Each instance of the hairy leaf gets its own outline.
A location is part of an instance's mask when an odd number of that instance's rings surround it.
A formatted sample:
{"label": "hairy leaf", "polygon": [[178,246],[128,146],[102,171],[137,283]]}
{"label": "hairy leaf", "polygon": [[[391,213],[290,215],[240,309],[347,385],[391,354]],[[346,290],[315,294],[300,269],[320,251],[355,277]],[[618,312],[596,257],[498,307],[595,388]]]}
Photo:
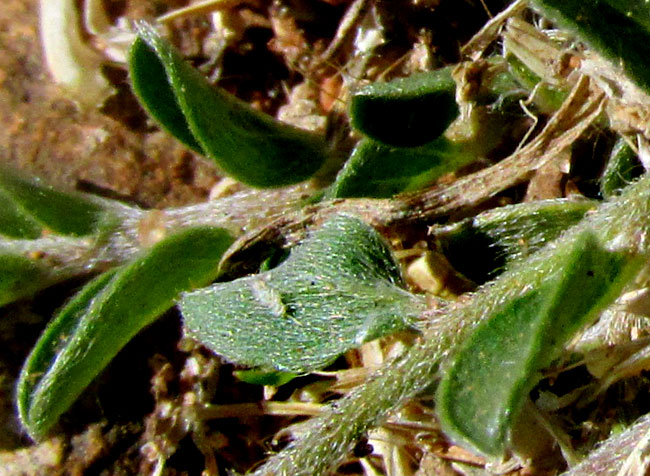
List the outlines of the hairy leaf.
{"label": "hairy leaf", "polygon": [[325,140],[316,134],[287,125],[259,112],[220,88],[211,85],[198,71],[191,67],[169,43],[162,38],[149,26],[141,24],[139,35],[132,48],[129,61],[131,78],[135,93],[146,109],[162,126],[191,148],[209,156],[227,173],[241,182],[258,187],[276,187],[299,182],[309,178],[321,167],[329,153]]}
{"label": "hairy leaf", "polygon": [[346,351],[373,339],[407,328],[424,308],[423,300],[403,290],[399,268],[386,245],[373,229],[358,219],[346,216],[339,216],[326,224],[292,252],[289,258],[276,268],[260,274],[213,286],[185,294],[180,303],[188,334],[231,361],[246,365],[300,373],[322,368]]}
{"label": "hairy leaf", "polygon": [[543,281],[540,285],[507,302],[487,320],[483,322],[461,346],[451,366],[443,376],[437,393],[436,406],[443,430],[454,440],[482,454],[497,457],[503,457],[507,446],[510,429],[529,392],[540,378],[539,372],[558,356],[565,343],[582,327],[593,320],[603,308],[616,298],[624,285],[638,269],[639,262],[623,254],[604,250],[591,232],[584,232],[575,239],[573,246],[564,251],[564,256],[560,257],[563,265]]}
{"label": "hairy leaf", "polygon": [[434,225],[431,229],[431,233],[438,241],[445,255],[455,269],[477,283],[481,283],[493,277],[512,261],[530,255],[557,237],[564,231],[579,222],[587,212],[595,210],[599,202],[588,200],[562,199],[554,199],[503,206],[446,226]]}
{"label": "hairy leaf", "polygon": [[88,284],[58,314],[43,333],[25,364],[19,378],[17,398],[21,422],[33,439],[41,439],[88,385],[134,335],[174,304],[180,292],[209,283],[216,276],[219,258],[232,242],[231,237],[221,229],[204,227],[187,229],[161,241],[132,263],[100,276]]}
{"label": "hairy leaf", "polygon": [[619,138],[612,149],[601,178],[600,187],[602,195],[606,198],[612,198],[617,195],[630,183],[643,172],[643,167],[640,162],[635,151],[631,148],[623,138]]}

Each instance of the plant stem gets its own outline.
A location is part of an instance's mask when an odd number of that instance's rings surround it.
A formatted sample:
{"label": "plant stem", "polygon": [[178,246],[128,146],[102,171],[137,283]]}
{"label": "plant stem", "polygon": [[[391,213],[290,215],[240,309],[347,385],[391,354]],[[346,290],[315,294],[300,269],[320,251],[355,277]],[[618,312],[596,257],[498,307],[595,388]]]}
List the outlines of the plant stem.
{"label": "plant stem", "polygon": [[[280,189],[243,191],[230,196],[200,204],[163,210],[146,211],[114,203],[111,211],[112,221],[101,236],[79,260],[77,253],[70,253],[67,261],[65,251],[61,253],[64,265],[73,269],[80,268],[88,272],[104,269],[126,262],[140,251],[168,233],[192,226],[214,226],[224,228],[235,235],[243,235],[225,256],[229,271],[245,262],[250,263],[260,257],[260,248],[276,245],[288,247],[300,242],[311,225],[316,226],[341,213],[352,214],[379,228],[387,228],[397,225],[411,225],[418,222],[428,221],[464,207],[472,206],[509,187],[526,180],[531,172],[553,158],[557,152],[569,146],[601,113],[603,106],[603,93],[592,89],[586,76],[580,78],[562,106],[550,120],[545,128],[534,140],[494,166],[462,178],[448,186],[438,187],[389,199],[355,199],[324,201],[312,206],[304,206],[305,202],[316,192],[309,182]],[[36,239],[29,245],[36,250],[47,250],[52,243]],[[64,248],[65,243],[60,241],[57,246]]]}
{"label": "plant stem", "polygon": [[448,357],[471,330],[506,302],[543,283],[552,272],[562,265],[557,258],[583,230],[590,229],[604,246],[613,250],[628,252],[632,255],[650,254],[650,176],[646,176],[639,181],[629,186],[619,198],[603,205],[593,214],[525,261],[520,261],[496,280],[484,286],[469,300],[461,302],[444,311],[427,311],[423,317],[429,320],[421,340],[401,357],[385,365],[365,383],[337,402],[323,415],[311,420],[309,431],[257,470],[253,476],[269,476],[326,474],[348,454],[355,442],[371,428],[383,422],[391,412],[399,408],[407,399],[415,397],[433,384]]}

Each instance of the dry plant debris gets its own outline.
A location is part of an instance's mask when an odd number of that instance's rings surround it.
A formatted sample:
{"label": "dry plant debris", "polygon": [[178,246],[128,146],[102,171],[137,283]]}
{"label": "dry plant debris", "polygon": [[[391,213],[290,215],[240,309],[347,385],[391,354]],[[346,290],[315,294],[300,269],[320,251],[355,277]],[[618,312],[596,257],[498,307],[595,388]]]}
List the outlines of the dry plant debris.
{"label": "dry plant debris", "polygon": [[[139,233],[111,246],[118,257],[132,253],[134,243],[155,244],[169,220],[197,224],[210,212],[210,223],[244,232],[225,260],[234,275],[251,266],[251,256],[277,245],[288,248],[302,241],[307,233],[340,212],[357,215],[384,232],[398,250],[415,288],[436,292],[429,299],[432,315],[439,316],[449,303],[439,297],[457,297],[461,306],[470,283],[448,270],[431,269],[435,250],[430,250],[426,230],[438,218],[467,216],[495,205],[534,197],[556,198],[581,192],[565,180],[581,180],[568,165],[572,146],[604,129],[620,134],[647,165],[650,128],[647,114],[650,99],[622,74],[582,45],[564,42],[519,0],[489,20],[481,5],[446,0],[385,3],[366,0],[272,2],[235,0],[206,0],[195,3],[126,1],[103,12],[107,2],[42,2],[41,19],[46,62],[54,80],[70,88],[68,93],[84,106],[109,100],[111,80],[100,71],[100,63],[110,62],[119,70],[124,41],[134,35],[128,20],[155,17],[213,80],[219,80],[254,106],[304,128],[342,136],[342,148],[349,144],[348,129],[335,119],[344,113],[347,94],[362,83],[410,74],[434,66],[455,63],[463,119],[480,123],[484,110],[475,106],[473,95],[490,72],[483,57],[501,44],[550,85],[564,92],[563,101],[549,114],[540,107],[529,125],[526,101],[522,100],[521,122],[528,126],[514,133],[506,153],[453,176],[442,178],[428,189],[387,199],[339,199],[294,209],[311,191],[309,183],[271,191],[240,190],[228,192],[193,211],[144,211],[136,228]],[[407,333],[368,343],[346,354],[333,370],[300,379],[286,387],[248,385],[234,379],[231,367],[185,341],[150,362],[153,409],[136,425],[108,422],[105,427],[91,426],[63,443],[57,437],[32,448],[0,453],[10,476],[33,466],[33,474],[80,473],[89,467],[118,474],[224,474],[224,470],[251,471],[267,453],[275,452],[311,427],[308,418],[325,414],[326,403],[350,393],[381,365],[402,355],[417,337]],[[629,343],[647,335],[645,288],[643,279],[609,311],[612,323],[583,337],[593,342],[608,334],[608,375],[587,363],[603,405],[597,408],[578,398],[580,387],[558,397],[551,381],[563,379],[577,363],[568,361],[543,383],[550,388],[538,390],[556,415],[540,414],[538,424],[552,434],[529,460],[498,468],[446,440],[435,420],[429,395],[410,399],[362,440],[338,467],[337,474],[401,476],[499,474],[542,476],[567,469],[555,445],[571,460],[562,418],[572,423],[571,436],[580,450],[593,448],[596,440],[604,440],[648,388],[643,372],[648,368],[648,347]],[[639,475],[647,471],[648,424],[647,417],[600,447],[594,459],[569,470],[571,476],[586,474]],[[425,24],[410,24],[417,14],[445,25],[455,37],[445,39]],[[613,393],[622,391],[629,404],[618,410]],[[511,192],[519,184],[529,184],[526,197]],[[283,78],[265,78],[266,67],[280,73]],[[508,6],[497,1],[488,3],[493,12]],[[622,465],[618,457],[625,449],[634,448]],[[476,17],[465,24],[461,13],[467,11]],[[104,265],[111,257],[97,258],[96,267]],[[261,61],[257,65],[244,64],[247,57]],[[65,74],[87,75],[83,81]],[[242,81],[229,80],[230,75],[241,75]],[[633,330],[624,326],[636,317]],[[50,51],[65,52],[63,60]],[[585,359],[602,360],[587,352]],[[83,17],[86,31],[78,31]],[[535,88],[527,99],[534,102]]]}

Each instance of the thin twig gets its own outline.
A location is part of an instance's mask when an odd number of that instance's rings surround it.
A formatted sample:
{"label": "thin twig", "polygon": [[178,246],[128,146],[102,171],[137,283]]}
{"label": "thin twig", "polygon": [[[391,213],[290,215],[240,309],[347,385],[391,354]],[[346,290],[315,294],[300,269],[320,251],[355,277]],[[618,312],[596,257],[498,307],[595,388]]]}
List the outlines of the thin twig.
{"label": "thin twig", "polygon": [[356,28],[368,11],[371,5],[371,0],[355,0],[347,10],[341,21],[334,37],[325,51],[321,54],[317,60],[318,64],[326,64],[331,62],[333,58],[337,55],[354,32]]}

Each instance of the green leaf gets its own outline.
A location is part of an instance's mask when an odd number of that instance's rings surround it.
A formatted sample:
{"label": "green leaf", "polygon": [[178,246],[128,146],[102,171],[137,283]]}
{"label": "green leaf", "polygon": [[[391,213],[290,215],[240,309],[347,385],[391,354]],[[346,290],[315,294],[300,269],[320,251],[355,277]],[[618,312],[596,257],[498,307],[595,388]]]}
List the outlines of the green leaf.
{"label": "green leaf", "polygon": [[0,233],[6,237],[32,239],[38,238],[42,233],[43,230],[39,223],[21,209],[15,201],[4,191],[0,189]]}
{"label": "green leaf", "polygon": [[[541,113],[551,114],[559,109],[568,95],[568,91],[563,90],[559,86],[549,84],[536,74],[518,57],[514,54],[508,53],[506,57],[512,77],[522,86],[531,92],[535,91],[535,95],[529,94],[533,102],[539,108]],[[535,55],[535,51],[526,49],[519,44],[512,42],[508,34],[504,40],[504,44],[508,46],[508,51],[513,51],[530,61],[540,61]],[[511,93],[515,91],[518,88],[512,88]]]}
{"label": "green leaf", "polygon": [[431,227],[430,232],[440,244],[441,250],[455,269],[475,282],[480,283],[494,277],[510,262],[532,254],[557,237],[564,231],[579,222],[588,212],[597,209],[598,202],[590,200],[562,199],[553,199],[499,207],[446,226],[435,225]]}
{"label": "green leaf", "polygon": [[[100,275],[85,286],[58,314],[49,325],[33,349],[23,367],[17,386],[17,405],[21,422],[33,439],[41,439],[64,411],[70,406],[90,380],[79,388],[74,375],[69,376],[64,374],[56,378],[48,378],[48,374],[55,365],[57,359],[64,349],[69,348],[71,335],[80,333],[75,329],[80,326],[81,320],[87,313],[95,298],[101,294],[114,277],[118,269],[114,269]],[[73,393],[62,400],[58,400],[69,384]],[[38,400],[45,400],[42,408],[31,408]]]}
{"label": "green leaf", "polygon": [[18,255],[6,253],[0,253],[0,307],[14,301],[31,295],[54,282],[48,271],[47,267],[35,260]]}
{"label": "green leaf", "polygon": [[451,366],[443,376],[437,393],[436,406],[442,429],[455,441],[481,454],[496,457],[503,457],[508,443],[509,431],[529,392],[540,378],[540,371],[558,357],[565,344],[579,330],[596,318],[601,310],[613,301],[639,268],[640,260],[603,249],[590,231],[579,234],[573,245],[560,256],[564,266],[545,278],[541,285],[509,301],[482,323],[460,347]]}
{"label": "green leaf", "polygon": [[339,216],[324,225],[302,244],[295,248],[287,260],[271,271],[198,290],[184,295],[180,303],[188,334],[231,361],[253,367],[273,368],[296,373],[307,372],[324,367],[343,353],[368,341],[407,328],[425,307],[424,300],[403,290],[399,268],[383,240],[371,227],[353,217]]}
{"label": "green leaf", "polygon": [[359,142],[343,168],[339,173],[329,193],[331,198],[366,197],[378,198],[389,197],[398,193],[418,189],[434,181],[441,176],[475,160],[475,155],[463,150],[462,146],[442,137],[421,147],[398,147],[388,146],[366,137]]}
{"label": "green leaf", "polygon": [[100,276],[91,282],[60,311],[44,332],[25,363],[19,379],[17,397],[20,420],[32,438],[41,440],[56,422],[61,414],[65,412],[87,386],[134,335],[174,304],[180,292],[209,283],[216,276],[219,258],[231,243],[233,239],[222,229],[204,227],[187,229],[161,241],[132,263]]}
{"label": "green leaf", "polygon": [[600,186],[602,195],[607,199],[612,198],[618,194],[637,177],[643,173],[643,167],[634,151],[623,138],[619,138],[615,144],[611,152],[601,177]]}
{"label": "green leaf", "polygon": [[22,177],[17,173],[1,168],[0,173],[0,235],[16,238],[34,239],[39,237],[44,231],[53,232],[64,235],[81,236],[93,233],[106,212],[104,208],[90,198],[81,194],[75,193],[58,191],[36,179],[29,179]]}
{"label": "green leaf", "polygon": [[353,93],[350,105],[350,114],[352,125],[366,135],[377,141],[394,146],[411,147],[423,145],[438,138],[458,115],[459,111],[455,98],[456,85],[451,75],[452,67],[447,67],[435,71],[416,74],[385,83],[377,82],[361,88]]}
{"label": "green leaf", "polygon": [[650,35],[648,18],[650,14],[650,6],[644,2],[627,0],[533,0],[533,4],[539,7],[544,14],[564,27],[571,30],[582,40],[614,64],[621,67],[627,76],[647,92],[650,91],[650,69],[647,60],[650,56]]}
{"label": "green leaf", "polygon": [[269,371],[257,369],[251,369],[249,370],[241,370],[233,372],[236,377],[243,382],[258,385],[272,386],[279,387],[289,382],[298,376],[297,374],[288,372],[276,371]]}
{"label": "green leaf", "polygon": [[280,122],[255,110],[247,104],[208,82],[198,71],[191,67],[169,43],[163,39],[149,26],[141,24],[138,37],[131,50],[129,64],[134,91],[145,108],[162,126],[188,146],[209,156],[227,173],[241,182],[258,187],[277,187],[306,180],[318,170],[329,155],[329,149],[324,139],[317,135]]}

